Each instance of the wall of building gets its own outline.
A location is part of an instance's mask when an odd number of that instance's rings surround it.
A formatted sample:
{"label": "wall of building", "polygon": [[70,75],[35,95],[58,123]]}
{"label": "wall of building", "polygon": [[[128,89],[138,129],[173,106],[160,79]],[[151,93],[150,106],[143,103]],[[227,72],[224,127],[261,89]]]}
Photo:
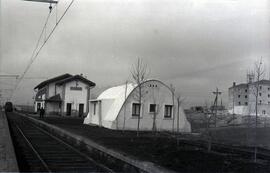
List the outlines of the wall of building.
{"label": "wall of building", "polygon": [[[89,107],[89,112],[90,116],[88,116],[89,120],[88,119],[89,123],[91,122],[93,124],[99,125],[99,121],[100,109],[100,102],[98,101],[94,101],[96,102],[90,102]],[[94,106],[96,106],[95,111],[94,110]]]}
{"label": "wall of building", "polygon": [[57,102],[47,102],[46,105],[46,111],[45,109],[46,112],[44,113],[49,114],[54,114],[52,115],[60,114],[61,110],[59,106],[59,103]]}
{"label": "wall of building", "polygon": [[47,98],[51,97],[57,94],[56,93],[55,90],[56,92],[55,83],[55,82],[51,83],[48,85],[48,93]]}
{"label": "wall of building", "polygon": [[[165,85],[160,82],[156,81],[148,81],[142,85],[143,91],[143,95],[144,95],[141,109],[142,113],[140,121],[140,130],[152,130],[154,117],[154,113],[149,113],[149,104],[157,104],[158,109],[156,115],[156,126],[157,130],[164,130],[171,131],[174,126],[174,130],[178,129],[177,128],[177,103],[175,99],[175,117],[169,118],[164,118],[164,113],[165,105],[173,105],[172,96],[171,92]],[[124,117],[125,115],[125,130],[136,130],[137,128],[138,118],[132,116],[132,103],[137,103],[139,102],[137,97],[139,89],[140,88],[136,88],[130,95],[127,99],[119,114],[117,118],[113,123],[113,128],[117,129],[122,129],[124,122]],[[179,126],[179,130],[182,131],[190,132],[190,125],[186,118],[185,114],[180,107]],[[126,114],[124,114],[125,105],[126,107]]]}
{"label": "wall of building", "polygon": [[35,112],[39,111],[38,110],[38,103],[40,103],[40,106],[44,108],[45,108],[45,100],[44,102],[46,95],[46,93],[42,93],[44,94],[38,96],[38,99],[40,100],[36,101],[35,101],[34,105],[35,109]]}
{"label": "wall of building", "polygon": [[[244,85],[233,87],[229,89],[229,102],[228,109],[229,107],[229,112],[232,113],[243,115],[255,115],[256,109],[256,88],[254,84],[250,84],[245,86]],[[258,106],[258,115],[260,116],[269,115],[270,117],[270,85],[268,84],[261,84],[259,85]],[[234,107],[233,104],[233,99],[234,101]],[[246,97],[247,94],[247,99]],[[241,104],[238,103],[240,102]]]}
{"label": "wall of building", "polygon": [[[114,99],[103,99],[105,100],[92,101],[90,102],[89,113],[90,115],[88,116],[89,120],[92,124],[100,125],[101,126],[105,126],[106,121],[103,121],[106,116],[107,114],[108,116],[108,112],[114,101]],[[94,112],[94,104],[96,104],[95,114]]]}
{"label": "wall of building", "polygon": [[60,94],[61,100],[63,97],[63,89],[65,85],[57,85],[55,89],[56,89],[56,95],[59,94]]}
{"label": "wall of building", "polygon": [[72,104],[72,108],[73,116],[77,116],[76,115],[79,109],[79,104],[84,104],[84,113],[86,113],[87,92],[87,85],[82,82],[78,81],[78,85],[77,87],[81,87],[83,89],[81,90],[72,90],[71,87],[76,87],[76,81],[72,81],[65,84],[64,93],[63,99],[64,101],[62,105],[62,110],[64,114],[65,115],[67,108],[67,103],[71,103]]}
{"label": "wall of building", "polygon": [[[231,109],[234,107],[232,106],[238,106],[248,105],[250,92],[248,85],[245,85],[241,84],[243,85],[233,87],[229,89],[229,103],[228,108]],[[234,101],[234,105],[233,105],[233,101]]]}

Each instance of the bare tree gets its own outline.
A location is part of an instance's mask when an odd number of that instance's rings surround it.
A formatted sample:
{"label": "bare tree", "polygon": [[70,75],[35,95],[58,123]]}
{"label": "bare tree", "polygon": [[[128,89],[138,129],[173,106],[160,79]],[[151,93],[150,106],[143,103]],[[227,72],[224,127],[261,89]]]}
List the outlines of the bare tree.
{"label": "bare tree", "polygon": [[159,114],[160,104],[164,102],[164,98],[160,96],[160,92],[159,87],[152,87],[151,90],[152,93],[151,93],[153,101],[153,103],[155,106],[155,112],[154,110],[153,115],[152,119],[153,118],[152,130],[156,135],[157,129],[156,122],[157,116],[158,112]]}
{"label": "bare tree", "polygon": [[180,114],[180,107],[182,106],[182,102],[183,103],[185,98],[179,93],[178,93],[176,97],[177,103],[177,133],[179,133],[179,128]]}
{"label": "bare tree", "polygon": [[173,108],[172,114],[173,112],[172,117],[173,115],[172,128],[172,132],[174,132],[175,117],[175,88],[172,83],[171,85],[170,83],[170,90],[172,94],[172,98]]}
{"label": "bare tree", "polygon": [[139,136],[140,125],[140,121],[142,114],[143,111],[141,111],[142,105],[142,100],[144,96],[143,89],[144,86],[142,84],[147,78],[147,65],[143,63],[142,59],[138,58],[137,61],[138,62],[134,65],[133,66],[131,71],[132,77],[135,83],[137,84],[138,90],[137,94],[135,94],[136,97],[138,102],[139,102],[140,107],[139,111],[139,115],[137,123],[137,136]]}
{"label": "bare tree", "polygon": [[209,107],[207,101],[205,101],[205,105],[204,118],[204,122],[206,126],[205,130],[206,128],[205,136],[206,134],[207,147],[208,151],[211,151],[212,137],[210,129],[211,120],[215,117],[212,111],[211,110],[211,114],[209,111]]}
{"label": "bare tree", "polygon": [[255,62],[254,67],[255,77],[255,81],[253,85],[255,91],[253,92],[255,96],[255,143],[254,160],[256,163],[257,159],[257,146],[256,142],[257,138],[257,134],[258,118],[258,101],[260,85],[260,80],[262,80],[264,74],[264,70],[265,71],[262,63],[262,59],[261,57],[260,61]]}
{"label": "bare tree", "polygon": [[259,91],[260,85],[260,81],[262,78],[264,74],[264,69],[262,65],[262,58],[259,62],[255,62],[255,67],[254,72],[255,70],[255,76],[256,80],[253,86],[254,86],[255,90],[254,95],[255,93],[255,114],[256,116],[255,125],[257,129],[258,121],[258,101]]}
{"label": "bare tree", "polygon": [[157,100],[158,100],[155,95],[155,93],[153,90],[153,104],[155,105],[155,109],[153,113],[153,119],[152,128],[152,132],[154,132],[155,133],[157,128],[156,127],[156,119],[158,108]]}
{"label": "bare tree", "polygon": [[[176,132],[178,134],[180,129],[179,124],[180,126],[179,122],[180,124],[180,107],[182,106],[182,102],[183,103],[185,98],[183,97],[181,97],[183,96],[179,93],[176,94],[177,106],[177,121],[176,126],[177,124],[176,129],[177,127]],[[177,148],[179,145],[179,138],[177,134],[176,136],[177,144]]]}
{"label": "bare tree", "polygon": [[[123,126],[122,130],[124,133],[125,128],[126,116],[126,104],[124,104],[124,115]],[[127,98],[127,91],[128,81],[126,81],[125,84],[125,94],[124,97],[126,101]]]}

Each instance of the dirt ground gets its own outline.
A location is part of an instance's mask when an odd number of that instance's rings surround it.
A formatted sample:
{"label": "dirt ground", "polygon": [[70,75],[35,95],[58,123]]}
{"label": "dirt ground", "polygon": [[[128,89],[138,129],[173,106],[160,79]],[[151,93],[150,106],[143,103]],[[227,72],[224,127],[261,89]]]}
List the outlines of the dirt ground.
{"label": "dirt ground", "polygon": [[[125,132],[107,129],[95,126],[83,125],[83,119],[75,118],[53,117],[46,117],[43,121],[57,126],[90,139],[109,148],[125,153],[140,160],[149,161],[170,169],[180,172],[270,172],[269,164],[254,164],[251,160],[238,158],[234,157],[232,154],[220,153],[214,151],[208,152],[204,147],[200,147],[188,144],[181,140],[177,145],[177,140],[166,135],[158,134],[157,135],[152,132],[141,132],[139,137],[136,136],[136,132],[130,131],[125,131]],[[187,139],[187,136],[183,137]]]}

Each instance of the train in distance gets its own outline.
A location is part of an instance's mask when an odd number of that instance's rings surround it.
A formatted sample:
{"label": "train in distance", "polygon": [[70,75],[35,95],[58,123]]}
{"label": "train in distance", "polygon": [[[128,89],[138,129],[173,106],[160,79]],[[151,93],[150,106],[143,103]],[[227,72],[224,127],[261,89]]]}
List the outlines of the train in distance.
{"label": "train in distance", "polygon": [[12,102],[6,102],[5,105],[4,110],[5,108],[5,112],[13,112],[13,106]]}

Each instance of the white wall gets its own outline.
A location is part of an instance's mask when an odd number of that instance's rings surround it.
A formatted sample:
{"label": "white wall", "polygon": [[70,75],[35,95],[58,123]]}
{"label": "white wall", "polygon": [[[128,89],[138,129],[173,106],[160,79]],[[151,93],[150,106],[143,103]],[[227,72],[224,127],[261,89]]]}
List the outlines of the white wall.
{"label": "white wall", "polygon": [[[39,101],[35,101],[35,112],[39,111],[37,109],[37,104],[40,103],[41,103],[41,107],[45,108],[45,100],[44,102],[45,98],[45,94],[41,94],[43,95],[40,95],[39,99],[42,99]],[[44,101],[41,101],[42,100]]]}
{"label": "white wall", "polygon": [[39,103],[42,105],[40,106],[44,108],[45,106],[45,102],[43,101],[35,101],[35,112],[39,111],[37,109],[38,102]]}
{"label": "white wall", "polygon": [[[100,102],[98,101],[93,102],[90,102],[89,107],[89,112],[88,117],[90,122],[93,124],[99,125],[99,117],[100,113],[99,106]],[[96,104],[96,106],[95,115],[94,113],[94,103]]]}
{"label": "white wall", "polygon": [[[158,81],[149,81],[143,84],[143,88],[144,88],[143,92],[144,94],[142,110],[142,116],[140,122],[140,130],[152,130],[153,120],[153,113],[149,113],[149,104],[156,103],[158,106],[158,111],[156,115],[156,126],[157,130],[164,130],[171,131],[173,124],[173,118],[164,118],[164,108],[166,104],[171,105],[173,104],[172,97],[172,93],[165,85]],[[125,103],[126,108],[126,112],[125,129],[130,130],[137,130],[137,125],[138,119],[132,116],[132,103],[138,103],[138,99],[136,99],[136,92],[139,92],[137,87],[130,95],[127,99]],[[184,112],[180,108],[179,127],[180,131],[184,131],[189,132],[191,131],[190,125],[185,116]],[[117,128],[116,125],[117,123],[121,130],[124,122],[124,107],[122,107],[119,114],[117,119],[118,123],[114,122],[113,128]],[[177,112],[175,112],[174,130],[176,130],[177,118]],[[177,110],[177,103],[175,99],[175,110]],[[153,86],[155,87],[150,87],[150,85]]]}
{"label": "white wall", "polygon": [[63,91],[62,93],[63,90],[63,86],[65,85],[59,85],[61,86],[57,85],[56,88],[56,94],[60,94],[61,100],[63,97]]}
{"label": "white wall", "polygon": [[48,86],[48,98],[54,96],[55,94],[55,81],[54,83],[50,83]]}
{"label": "white wall", "polygon": [[[256,97],[255,98],[256,88],[253,83],[248,85],[246,85],[247,87],[244,86],[240,87],[236,86],[234,90],[234,98],[233,95],[233,88],[229,88],[229,97],[230,99],[228,108],[230,113],[233,113],[233,100],[235,100],[234,108],[234,112],[235,114],[244,115],[255,115]],[[261,96],[258,96],[258,115],[261,116],[269,115],[270,117],[270,97],[268,97],[268,94],[270,94],[270,86],[266,84],[260,84],[261,88],[261,90],[259,87],[259,93],[261,93]],[[249,103],[247,104],[249,105],[244,105],[245,102]],[[241,102],[241,105],[239,105],[239,102]],[[265,111],[265,114],[263,114],[263,111]],[[240,98],[237,96],[240,95]],[[247,95],[247,98],[244,97]],[[247,88],[247,92],[245,91]],[[260,105],[260,101],[261,99],[261,103]]]}
{"label": "white wall", "polygon": [[74,81],[72,81],[65,84],[65,92],[63,100],[64,100],[63,105],[62,103],[63,108],[63,112],[66,112],[66,104],[68,103],[72,103],[72,110],[79,110],[79,104],[84,104],[84,112],[86,112],[87,93],[87,85],[79,81],[78,82],[78,86],[76,87],[80,87],[83,89],[81,90],[71,90],[70,87],[74,87],[76,86],[76,82]]}

